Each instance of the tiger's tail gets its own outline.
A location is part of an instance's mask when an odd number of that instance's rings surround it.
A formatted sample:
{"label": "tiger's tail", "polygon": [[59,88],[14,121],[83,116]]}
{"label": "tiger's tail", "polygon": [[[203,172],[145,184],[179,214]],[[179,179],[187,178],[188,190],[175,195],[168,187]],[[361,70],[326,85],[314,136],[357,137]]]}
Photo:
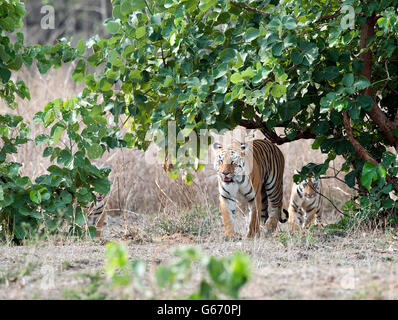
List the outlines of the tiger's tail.
{"label": "tiger's tail", "polygon": [[288,210],[287,210],[284,208],[282,208],[281,214],[279,220],[282,224],[283,223],[287,222],[289,217],[289,213]]}

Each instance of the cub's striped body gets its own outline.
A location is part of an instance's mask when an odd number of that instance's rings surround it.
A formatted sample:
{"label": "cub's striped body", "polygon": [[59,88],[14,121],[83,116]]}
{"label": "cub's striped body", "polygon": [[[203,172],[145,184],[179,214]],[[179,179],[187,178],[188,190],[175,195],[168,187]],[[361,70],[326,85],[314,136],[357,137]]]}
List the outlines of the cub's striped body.
{"label": "cub's striped body", "polygon": [[314,219],[316,224],[320,221],[322,214],[322,185],[320,179],[310,178],[300,183],[299,185],[293,184],[289,205],[289,226],[291,231],[302,230],[309,228]]}
{"label": "cub's striped body", "polygon": [[105,210],[105,195],[100,193],[96,195],[96,201],[92,202],[89,206],[86,207],[86,212],[89,226],[95,226],[97,230],[97,232],[96,237],[100,237],[102,229],[103,226],[106,225],[106,219],[107,215]]}
{"label": "cub's striped body", "polygon": [[[286,222],[285,212],[281,214],[282,206],[283,184],[284,158],[282,152],[273,144],[266,140],[254,140],[249,146],[245,143],[241,143],[234,141],[229,145],[224,147],[217,143],[213,145],[216,152],[216,156],[214,166],[218,174],[219,195],[220,206],[224,224],[225,235],[228,237],[236,237],[236,230],[234,220],[236,201],[247,202],[250,212],[250,219],[247,237],[253,237],[260,233],[260,219],[264,223],[267,232],[275,230],[278,220],[282,222]],[[268,212],[268,202],[271,206]]]}

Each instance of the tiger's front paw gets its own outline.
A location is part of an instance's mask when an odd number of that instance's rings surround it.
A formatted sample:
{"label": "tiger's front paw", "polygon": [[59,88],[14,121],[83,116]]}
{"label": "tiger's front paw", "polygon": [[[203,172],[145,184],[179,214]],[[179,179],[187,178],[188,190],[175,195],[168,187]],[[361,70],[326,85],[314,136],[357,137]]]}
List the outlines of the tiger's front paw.
{"label": "tiger's front paw", "polygon": [[225,242],[226,241],[238,241],[242,240],[242,239],[241,235],[240,235],[236,233],[227,233],[229,234],[225,234],[223,238]]}
{"label": "tiger's front paw", "polygon": [[257,231],[250,230],[247,235],[247,238],[252,239],[256,237],[260,237],[260,232],[256,230]]}
{"label": "tiger's front paw", "polygon": [[275,231],[277,226],[277,221],[276,223],[273,221],[267,221],[265,224],[265,232],[266,234],[270,234],[274,232]]}

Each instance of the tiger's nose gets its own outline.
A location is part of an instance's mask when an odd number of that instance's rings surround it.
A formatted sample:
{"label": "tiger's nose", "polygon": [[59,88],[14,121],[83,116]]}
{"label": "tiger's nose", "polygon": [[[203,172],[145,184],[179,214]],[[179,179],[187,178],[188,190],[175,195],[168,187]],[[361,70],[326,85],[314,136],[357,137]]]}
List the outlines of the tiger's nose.
{"label": "tiger's nose", "polygon": [[223,173],[224,176],[225,174],[225,176],[231,173],[229,172],[231,171],[225,170],[221,173]]}

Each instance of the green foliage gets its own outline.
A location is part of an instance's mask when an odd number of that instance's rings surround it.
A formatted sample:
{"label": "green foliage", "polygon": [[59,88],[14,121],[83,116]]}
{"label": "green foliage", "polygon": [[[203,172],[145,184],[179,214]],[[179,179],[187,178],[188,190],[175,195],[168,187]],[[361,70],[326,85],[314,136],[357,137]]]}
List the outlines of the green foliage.
{"label": "green foliage", "polygon": [[[201,280],[198,289],[187,298],[190,299],[217,299],[226,297],[235,299],[239,299],[239,292],[243,285],[249,281],[250,275],[250,259],[245,255],[238,252],[232,256],[224,258],[219,258],[206,256],[197,248],[190,248],[180,247],[173,252],[176,257],[176,261],[168,265],[158,267],[155,272],[155,281],[157,286],[161,289],[168,289],[172,291],[187,285],[192,281],[193,275],[197,274],[197,268],[205,269],[206,273]],[[131,262],[129,260],[127,249],[122,245],[111,242],[106,246],[106,260],[105,271],[113,287],[119,287],[123,288],[123,297],[128,298],[143,292],[143,288],[142,283],[145,270],[145,266],[142,261],[138,260]]]}
{"label": "green foliage", "polygon": [[[101,68],[101,75],[87,73],[84,62],[79,62],[74,75],[78,81],[85,79],[88,91],[102,94],[106,104],[122,105],[119,111],[131,119],[131,134],[126,139],[129,147],[148,148],[147,134],[161,129],[166,138],[156,140],[161,145],[167,137],[168,120],[176,120],[177,132],[185,133],[205,129],[232,129],[241,123],[242,118],[266,124],[269,130],[282,126],[288,139],[295,139],[298,133],[304,131],[316,136],[313,148],[329,155],[324,164],[310,168],[300,178],[321,174],[338,154],[347,159],[342,168],[343,173],[351,170],[347,184],[351,187],[363,183],[368,190],[377,176],[366,168],[361,181],[363,163],[344,133],[341,111],[347,111],[353,122],[352,127],[355,137],[378,162],[389,144],[375,123],[365,116],[373,104],[372,98],[364,94],[363,90],[371,86],[380,92],[382,106],[387,118],[393,120],[396,109],[394,91],[398,84],[396,77],[390,77],[398,67],[396,63],[398,34],[396,28],[397,20],[396,1],[354,1],[314,3],[310,1],[285,1],[281,7],[270,1],[257,2],[204,1],[197,5],[195,1],[132,1],[114,0],[113,5],[113,17],[104,22],[111,35],[109,39],[92,38],[87,43],[87,48],[92,50],[92,55],[87,59],[87,63]],[[377,13],[376,34],[370,45],[377,59],[374,63],[374,84],[362,75],[363,63],[358,58],[360,51],[360,29],[366,17]],[[333,14],[343,5],[351,5],[355,10],[354,29],[341,27],[344,13]],[[173,177],[180,168],[189,169],[198,159],[186,162],[170,159],[174,163]],[[200,148],[191,157],[200,158]],[[177,149],[183,146],[184,141],[178,141]],[[115,81],[122,90],[115,90]],[[379,165],[379,175],[384,175]]]}
{"label": "green foliage", "polygon": [[327,227],[328,230],[342,231],[343,230],[351,229],[360,225],[366,225],[372,228],[376,226],[382,227],[382,228],[390,226],[396,226],[398,222],[398,201],[392,200],[389,194],[392,189],[392,185],[390,184],[385,185],[382,183],[372,188],[368,194],[358,197],[357,201],[353,200],[347,201],[344,205],[343,210],[346,216],[336,224]]}
{"label": "green foliage", "polygon": [[371,185],[373,181],[377,182],[382,185],[384,184],[386,175],[386,172],[384,167],[380,165],[378,166],[372,163],[368,162],[366,162],[363,167],[361,179],[361,183],[365,188],[369,190]]}
{"label": "green foliage", "polygon": [[[90,202],[95,200],[94,192],[101,193],[109,193],[110,183],[107,178],[110,172],[109,168],[98,169],[90,160],[101,157],[105,150],[126,145],[118,132],[117,120],[120,110],[108,103],[98,103],[98,94],[90,94],[85,91],[81,96],[64,101],[58,99],[47,104],[42,112],[35,115],[34,121],[50,129],[50,134],[41,134],[35,138],[36,145],[47,144],[42,157],[49,157],[53,163],[48,169],[48,173],[38,177],[33,181],[28,177],[19,174],[22,164],[9,161],[8,155],[17,153],[17,147],[29,141],[29,126],[23,122],[23,117],[7,114],[0,114],[0,137],[2,141],[0,152],[0,216],[1,236],[5,237],[10,234],[18,239],[28,238],[44,224],[46,232],[57,233],[64,220],[70,227],[70,233],[81,235],[86,222],[84,208]],[[16,40],[13,44],[7,34],[13,32],[22,26],[22,19],[25,14],[24,4],[17,0],[1,2],[0,41],[0,97],[12,108],[16,107],[15,98],[16,94],[23,99],[30,99],[29,91],[23,81],[12,82],[11,78],[12,72],[19,70],[23,64],[30,67],[34,62],[41,73],[45,73],[52,67],[56,68],[77,58],[82,56],[85,50],[85,43],[81,40],[75,50],[66,39],[62,39],[54,46],[25,46],[22,33],[16,33]],[[86,65],[81,59],[72,77],[77,81],[84,79]],[[108,111],[115,116],[108,122],[104,115]],[[67,139],[69,144],[58,146]],[[95,234],[94,230],[90,230],[90,235]]]}
{"label": "green foliage", "polygon": [[[22,81],[13,82],[12,72],[19,70],[23,64],[30,66],[35,63],[41,74],[74,60],[78,61],[72,77],[77,82],[84,82],[86,86],[80,96],[66,101],[56,100],[46,105],[43,111],[36,115],[35,121],[50,129],[50,133],[37,136],[34,142],[47,145],[43,155],[56,163],[48,168],[49,173],[33,181],[19,175],[20,164],[7,161],[7,155],[17,152],[17,146],[27,141],[28,129],[22,118],[4,115],[0,119],[0,135],[4,143],[0,153],[0,170],[3,178],[0,183],[0,222],[18,238],[24,238],[44,223],[55,233],[59,216],[65,216],[74,231],[80,232],[84,221],[83,206],[94,199],[93,192],[109,192],[108,169],[101,170],[90,164],[107,150],[118,147],[135,147],[145,151],[150,143],[148,136],[160,131],[165,135],[153,140],[161,146],[168,138],[168,122],[173,120],[184,137],[177,142],[177,150],[183,148],[190,131],[198,132],[202,129],[232,129],[246,120],[263,125],[272,133],[277,126],[284,127],[287,140],[294,140],[304,132],[316,138],[312,147],[328,155],[323,164],[308,164],[294,180],[299,181],[309,176],[318,177],[326,172],[330,162],[340,155],[346,159],[340,170],[347,173],[345,181],[349,187],[363,187],[369,192],[383,192],[382,205],[391,205],[385,191],[392,187],[387,178],[397,176],[398,164],[386,150],[394,144],[368,115],[373,106],[378,105],[387,120],[395,124],[398,79],[396,75],[398,50],[397,0],[373,1],[286,1],[277,6],[278,1],[212,1],[174,0],[146,1],[114,0],[112,17],[103,22],[111,37],[104,39],[95,36],[87,41],[79,41],[76,48],[72,48],[67,40],[62,39],[54,46],[25,46],[22,34],[18,32],[13,43],[7,35],[20,28],[25,14],[24,6],[19,0],[11,0],[0,4],[0,97],[12,108],[16,107],[15,96],[30,99],[29,90]],[[376,16],[375,35],[366,42],[376,58],[372,63],[372,84],[362,73],[364,66],[360,55],[361,27],[371,15]],[[354,137],[378,163],[374,166],[364,162],[352,146],[344,129],[342,112],[347,112]],[[193,150],[188,161],[169,159],[174,166],[169,175],[175,178],[179,169],[199,169],[201,150],[208,145]],[[355,9],[354,29],[341,27],[346,15],[338,11],[344,5],[350,5]],[[122,136],[118,129],[120,119],[131,128]],[[371,87],[376,96],[368,96],[364,90]],[[67,137],[70,146],[58,146]],[[192,176],[186,175],[186,183],[192,183]],[[398,129],[393,129],[391,134],[398,136]]]}

